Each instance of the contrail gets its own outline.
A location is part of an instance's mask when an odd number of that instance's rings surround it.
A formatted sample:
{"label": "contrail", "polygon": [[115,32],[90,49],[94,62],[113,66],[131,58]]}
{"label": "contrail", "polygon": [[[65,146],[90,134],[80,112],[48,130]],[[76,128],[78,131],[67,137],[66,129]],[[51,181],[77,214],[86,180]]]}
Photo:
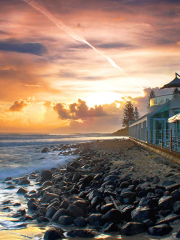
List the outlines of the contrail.
{"label": "contrail", "polygon": [[62,22],[52,15],[50,12],[33,0],[22,0],[44,15],[59,28],[65,32],[71,37],[77,41],[81,42],[89,46],[90,47],[99,54],[108,60],[108,61],[113,67],[118,69],[123,73],[133,82],[139,87],[143,90],[145,89],[137,83],[132,79],[130,78],[128,74],[121,69],[112,59],[104,54],[98,50],[92,45],[87,41],[86,42],[85,38],[79,36],[71,29]]}

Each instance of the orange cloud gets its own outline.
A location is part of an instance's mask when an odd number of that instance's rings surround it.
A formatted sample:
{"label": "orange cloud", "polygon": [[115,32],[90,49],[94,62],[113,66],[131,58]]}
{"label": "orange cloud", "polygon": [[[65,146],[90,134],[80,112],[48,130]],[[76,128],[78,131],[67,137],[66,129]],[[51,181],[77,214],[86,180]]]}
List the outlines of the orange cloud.
{"label": "orange cloud", "polygon": [[11,105],[7,111],[15,112],[16,111],[21,111],[21,110],[29,105],[31,104],[29,103],[31,103],[36,99],[32,98],[27,99],[29,100],[25,100],[19,99],[21,100],[15,100],[13,104]]}
{"label": "orange cloud", "polygon": [[95,105],[94,108],[89,108],[86,103],[87,102],[80,100],[79,98],[78,103],[74,103],[69,105],[69,108],[66,108],[66,105],[62,103],[57,103],[53,108],[58,114],[60,119],[74,119],[74,120],[87,118],[98,117],[106,116],[108,115],[107,112],[104,111],[102,106],[100,104],[99,106]]}

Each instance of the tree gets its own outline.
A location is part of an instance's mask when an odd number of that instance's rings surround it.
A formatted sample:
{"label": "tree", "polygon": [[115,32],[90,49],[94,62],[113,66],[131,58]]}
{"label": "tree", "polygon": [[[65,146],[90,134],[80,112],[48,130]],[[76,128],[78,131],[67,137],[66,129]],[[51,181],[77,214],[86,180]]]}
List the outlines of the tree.
{"label": "tree", "polygon": [[150,104],[150,99],[157,97],[156,96],[154,91],[152,89],[149,94],[148,101],[148,105],[147,106],[149,112]]}
{"label": "tree", "polygon": [[178,96],[176,95],[180,93],[177,87],[175,89],[174,87],[173,94],[173,98],[177,98]]}
{"label": "tree", "polygon": [[135,121],[134,110],[133,105],[131,101],[127,101],[125,104],[123,111],[123,126],[128,127],[129,125],[129,121]]}
{"label": "tree", "polygon": [[135,107],[134,112],[134,118],[136,122],[139,118],[139,112],[137,107]]}

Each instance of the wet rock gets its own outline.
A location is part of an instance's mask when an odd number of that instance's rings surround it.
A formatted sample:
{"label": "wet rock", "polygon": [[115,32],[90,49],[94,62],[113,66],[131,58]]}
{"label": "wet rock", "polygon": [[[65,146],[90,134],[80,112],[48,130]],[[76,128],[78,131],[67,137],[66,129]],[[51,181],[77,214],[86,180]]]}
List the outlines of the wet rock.
{"label": "wet rock", "polygon": [[180,188],[180,184],[173,184],[175,185],[171,185],[166,187],[166,191],[171,191],[169,192],[175,191],[175,190]]}
{"label": "wet rock", "polygon": [[172,196],[174,201],[180,201],[180,190],[178,189],[174,190],[171,194],[171,196]]}
{"label": "wet rock", "polygon": [[142,222],[147,226],[147,228],[154,226],[155,224],[152,220],[148,219]]}
{"label": "wet rock", "polygon": [[41,174],[40,182],[43,183],[44,182],[52,179],[52,172],[50,170],[46,170],[46,169],[42,171]]}
{"label": "wet rock", "polygon": [[174,201],[173,203],[173,199],[172,196],[165,196],[161,198],[160,197],[158,204],[159,208],[164,210],[167,209],[172,209]]}
{"label": "wet rock", "polygon": [[68,216],[64,215],[60,217],[59,216],[58,222],[59,224],[66,225],[70,225],[74,222],[74,218],[72,216]]}
{"label": "wet rock", "polygon": [[105,222],[107,222],[111,221],[115,223],[120,223],[122,219],[122,215],[121,212],[115,209],[111,209],[111,210],[106,213],[106,214],[102,216],[102,220]]}
{"label": "wet rock", "polygon": [[2,202],[2,205],[10,204],[12,202],[10,200],[6,200]]}
{"label": "wet rock", "polygon": [[5,211],[9,212],[12,211],[10,207],[3,207],[2,210]]}
{"label": "wet rock", "polygon": [[29,185],[30,184],[30,180],[26,178],[21,178],[23,179],[19,179],[18,182],[19,185]]}
{"label": "wet rock", "polygon": [[9,181],[13,179],[12,177],[6,177],[4,181]]}
{"label": "wet rock", "polygon": [[90,201],[95,197],[103,198],[102,197],[102,192],[98,190],[95,189],[95,190],[90,191],[89,195],[88,193],[88,198]]}
{"label": "wet rock", "polygon": [[20,203],[14,203],[13,206],[20,206],[22,204]]}
{"label": "wet rock", "polygon": [[172,227],[168,224],[164,223],[165,224],[162,224],[148,228],[147,232],[149,235],[158,236],[163,236],[170,233],[172,231]]}
{"label": "wet rock", "polygon": [[82,209],[75,205],[72,204],[68,206],[70,207],[67,208],[67,213],[68,211],[69,215],[73,216],[75,218],[79,217],[83,217],[84,215],[84,213]]}
{"label": "wet rock", "polygon": [[132,220],[131,219],[131,213],[135,208],[135,206],[133,205],[128,205],[128,206],[123,208],[121,211],[122,215],[122,219],[128,221]]}
{"label": "wet rock", "polygon": [[42,203],[48,203],[52,200],[56,198],[60,198],[59,197],[57,194],[49,193],[45,193],[45,194],[42,198]]}
{"label": "wet rock", "polygon": [[62,209],[60,209],[53,215],[52,220],[52,221],[56,221],[54,222],[58,221],[59,217],[64,215],[68,215],[68,212],[64,209],[60,208]]}
{"label": "wet rock", "polygon": [[86,219],[83,218],[83,217],[79,217],[75,219],[74,222],[74,223],[76,226],[81,228],[82,227],[86,227],[87,223]]}
{"label": "wet rock", "polygon": [[85,187],[89,185],[93,179],[93,176],[89,175],[87,176],[82,179],[82,183],[83,187]]}
{"label": "wet rock", "polygon": [[95,197],[91,200],[91,205],[95,207],[96,206],[102,203],[103,201],[103,199],[97,196]]}
{"label": "wet rock", "polygon": [[28,209],[31,210],[37,210],[37,203],[35,199],[33,198],[32,198],[28,201],[27,206],[28,204]]}
{"label": "wet rock", "polygon": [[102,218],[102,214],[95,213],[97,214],[91,214],[88,218],[87,220],[90,225],[93,226],[98,227],[103,225]]}
{"label": "wet rock", "polygon": [[49,222],[49,219],[43,216],[41,216],[37,218],[37,221],[40,223],[45,222]]}
{"label": "wet rock", "polygon": [[57,209],[56,208],[52,206],[52,207],[47,210],[46,215],[47,218],[52,218],[57,211]]}
{"label": "wet rock", "polygon": [[69,172],[75,172],[75,168],[69,165],[66,167],[66,171]]}
{"label": "wet rock", "polygon": [[120,188],[128,188],[130,184],[129,182],[125,181],[120,184]]}
{"label": "wet rock", "polygon": [[67,199],[64,199],[62,203],[61,203],[59,208],[62,208],[67,209],[69,205],[69,203]]}
{"label": "wet rock", "polygon": [[180,238],[180,231],[179,229],[176,235],[176,238]]}
{"label": "wet rock", "polygon": [[87,208],[90,203],[89,201],[85,200],[78,200],[74,202],[74,206],[75,205],[83,209]]}
{"label": "wet rock", "polygon": [[180,214],[180,201],[178,201],[174,203],[173,208],[174,213]]}
{"label": "wet rock", "polygon": [[50,152],[50,151],[48,147],[44,147],[46,148],[42,149],[41,153],[45,153]]}
{"label": "wet rock", "polygon": [[160,224],[173,222],[177,220],[178,219],[180,219],[180,215],[172,214],[167,215],[164,219],[163,219],[156,223],[157,225]]}
{"label": "wet rock", "polygon": [[54,184],[50,181],[46,181],[42,184],[42,188],[45,188],[49,186],[52,186]]}
{"label": "wet rock", "polygon": [[163,187],[164,186],[168,186],[169,188],[170,185],[174,185],[176,182],[173,180],[166,180],[162,182]]}
{"label": "wet rock", "polygon": [[13,185],[9,185],[11,186],[8,186],[4,189],[12,189],[17,188]]}
{"label": "wet rock", "polygon": [[111,222],[107,222],[104,226],[103,228],[104,232],[114,232],[119,231],[119,229],[117,225],[117,224]]}
{"label": "wet rock", "polygon": [[63,232],[64,234],[64,232],[65,231],[60,228],[55,227],[57,228],[47,230],[44,235],[44,240],[54,240],[64,238]]}
{"label": "wet rock", "polygon": [[47,210],[47,208],[45,207],[40,207],[38,211],[39,214],[44,215],[46,214]]}
{"label": "wet rock", "polygon": [[146,231],[147,228],[145,224],[144,223],[134,222],[128,222],[128,223],[124,225],[121,229],[121,233],[124,235],[130,236],[133,235],[141,233]]}
{"label": "wet rock", "polygon": [[24,215],[23,217],[18,220],[23,221],[33,220],[33,217],[32,217],[28,215]]}
{"label": "wet rock", "polygon": [[81,179],[82,175],[78,172],[76,172],[73,176],[72,180],[73,182],[77,182]]}
{"label": "wet rock", "polygon": [[[119,178],[117,175],[111,175],[107,176],[104,180],[104,182],[110,181],[114,181]],[[128,184],[128,186],[129,186],[129,185]]]}
{"label": "wet rock", "polygon": [[153,210],[148,207],[138,207],[131,212],[132,221],[137,222],[142,222],[147,219],[153,219],[155,218],[154,211],[155,210]]}
{"label": "wet rock", "polygon": [[109,204],[102,205],[101,207],[101,211],[104,215],[106,213],[113,208],[114,208],[114,204],[112,203],[107,203]]}
{"label": "wet rock", "polygon": [[25,195],[28,191],[26,189],[22,188],[20,188],[17,192],[18,194],[22,194]]}
{"label": "wet rock", "polygon": [[67,233],[68,236],[73,237],[88,238],[92,238],[96,235],[95,234],[94,232],[90,230],[85,230],[87,229],[83,230],[73,229],[75,230],[72,230],[68,232]]}

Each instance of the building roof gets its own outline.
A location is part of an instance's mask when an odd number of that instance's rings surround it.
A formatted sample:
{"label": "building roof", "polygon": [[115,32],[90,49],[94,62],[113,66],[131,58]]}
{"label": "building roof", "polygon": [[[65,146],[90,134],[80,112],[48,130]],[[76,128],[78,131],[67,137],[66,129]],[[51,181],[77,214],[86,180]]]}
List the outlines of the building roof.
{"label": "building roof", "polygon": [[177,114],[168,119],[169,124],[170,123],[173,123],[177,121],[180,121],[180,113],[178,114]]}
{"label": "building roof", "polygon": [[160,89],[169,88],[173,88],[180,87],[180,77],[179,79],[180,75],[177,73],[175,73],[175,77],[172,81],[167,84],[166,84]]}

